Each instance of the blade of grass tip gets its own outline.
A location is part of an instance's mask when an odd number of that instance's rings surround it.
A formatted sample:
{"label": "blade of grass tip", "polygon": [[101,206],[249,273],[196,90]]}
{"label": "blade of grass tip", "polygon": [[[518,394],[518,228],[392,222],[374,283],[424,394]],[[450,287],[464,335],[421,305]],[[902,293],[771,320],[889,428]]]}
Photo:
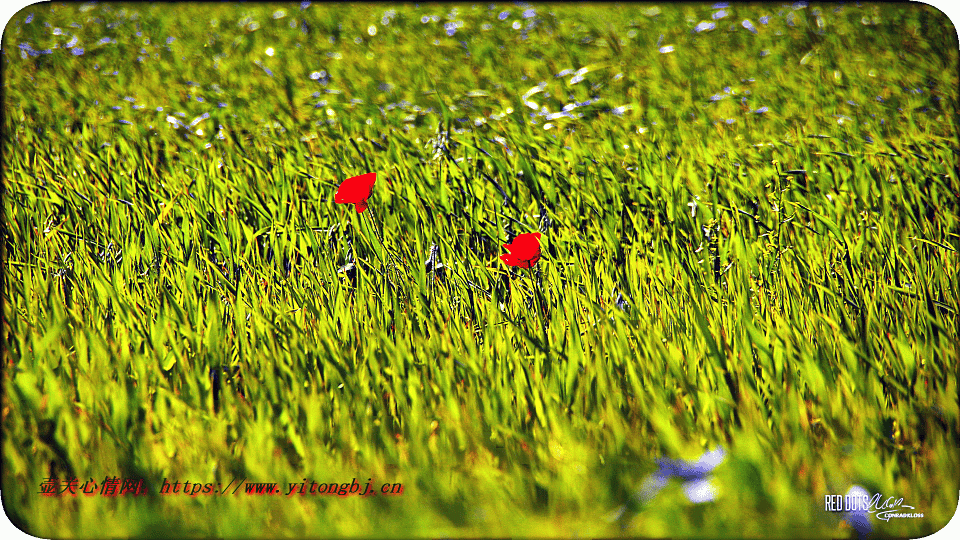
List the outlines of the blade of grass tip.
{"label": "blade of grass tip", "polygon": [[381,263],[382,271],[385,271],[385,260],[382,252],[385,248],[382,235],[376,226],[372,207],[368,206],[366,211],[371,214],[369,220],[364,220],[361,213],[359,217],[366,227],[372,229],[378,242],[378,245],[376,245],[374,251]]}
{"label": "blade of grass tip", "polygon": [[368,172],[373,172],[370,166],[370,164],[366,153],[360,150],[360,149],[353,137],[350,137],[349,140],[352,145],[361,157],[363,158],[367,173]]}
{"label": "blade of grass tip", "polygon": [[506,204],[512,207],[518,212],[521,211],[504,190],[500,184],[493,178],[484,172],[481,171],[480,174],[487,180],[491,182],[498,191],[504,200]]}
{"label": "blade of grass tip", "polygon": [[703,312],[695,300],[690,303],[693,308],[696,321],[702,336],[703,336],[710,354],[717,359],[723,372],[724,378],[735,404],[740,402],[739,390],[737,382],[729,368],[729,364],[726,357],[720,349],[717,342],[710,329],[709,325]]}
{"label": "blade of grass tip", "polygon": [[827,228],[844,248],[848,252],[846,240],[836,223],[827,217],[821,215],[800,203],[792,201],[784,201],[790,204],[797,206],[805,210],[827,227]]}
{"label": "blade of grass tip", "polygon": [[424,67],[421,67],[421,73],[427,82],[429,80],[430,87],[436,95],[441,112],[441,123],[445,123],[448,136],[451,131],[452,114],[444,99],[443,95],[438,88],[435,80],[432,75],[429,74]]}

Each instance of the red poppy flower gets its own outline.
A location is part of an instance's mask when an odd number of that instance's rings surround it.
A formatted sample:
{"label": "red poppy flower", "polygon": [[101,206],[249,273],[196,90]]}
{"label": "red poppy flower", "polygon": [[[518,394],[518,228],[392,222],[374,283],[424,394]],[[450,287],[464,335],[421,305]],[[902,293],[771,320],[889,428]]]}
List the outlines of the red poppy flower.
{"label": "red poppy flower", "polygon": [[371,190],[376,180],[376,173],[372,172],[346,179],[339,187],[335,197],[335,203],[342,204],[355,204],[357,213],[361,213],[368,207],[367,200],[371,194]]}
{"label": "red poppy flower", "polygon": [[499,256],[506,265],[522,268],[531,268],[537,263],[541,256],[540,242],[539,244],[540,233],[527,233],[519,235],[513,239],[512,243],[503,245],[510,253]]}

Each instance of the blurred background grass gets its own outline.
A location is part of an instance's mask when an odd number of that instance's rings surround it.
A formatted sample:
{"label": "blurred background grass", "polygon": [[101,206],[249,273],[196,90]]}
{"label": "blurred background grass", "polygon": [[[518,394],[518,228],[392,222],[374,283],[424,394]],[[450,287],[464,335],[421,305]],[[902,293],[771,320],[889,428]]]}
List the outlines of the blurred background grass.
{"label": "blurred background grass", "polygon": [[[38,536],[845,536],[853,533],[822,500],[857,484],[914,505],[926,518],[874,523],[883,535],[919,537],[943,527],[956,509],[960,423],[957,399],[958,324],[957,33],[943,14],[921,5],[691,4],[334,5],[302,4],[43,4],[23,9],[4,30],[3,205],[3,495],[11,520]],[[402,497],[157,496],[162,481],[350,482],[403,482]],[[728,457],[714,472],[715,501],[694,505],[675,484],[644,504],[632,498],[660,456],[691,459],[719,443]],[[38,485],[49,477],[103,480],[105,476],[145,480],[151,496],[43,498]],[[545,255],[534,270],[505,269],[496,258],[513,234],[541,231]],[[332,203],[340,180],[370,171],[380,173],[367,213]],[[434,245],[440,266],[424,267]],[[626,503],[630,511],[614,521],[609,514]]]}

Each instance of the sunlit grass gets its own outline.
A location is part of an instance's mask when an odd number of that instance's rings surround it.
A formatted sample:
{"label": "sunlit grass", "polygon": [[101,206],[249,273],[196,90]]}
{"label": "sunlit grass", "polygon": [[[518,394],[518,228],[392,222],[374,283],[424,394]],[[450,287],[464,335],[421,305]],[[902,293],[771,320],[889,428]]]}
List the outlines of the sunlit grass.
{"label": "sunlit grass", "polygon": [[[4,33],[3,494],[10,518],[40,536],[630,536],[842,536],[852,532],[823,508],[824,494],[843,494],[854,484],[912,503],[927,518],[873,523],[883,534],[918,537],[937,530],[954,514],[958,473],[958,182],[956,32],[943,15],[924,6],[634,5],[309,5],[305,4],[37,5],[17,14]],[[164,479],[227,485],[231,482],[351,482],[403,482],[402,497],[156,496]],[[643,505],[633,497],[660,457],[691,460],[719,444],[727,457],[712,473],[717,499],[698,506],[673,484]],[[49,477],[103,480],[107,476],[145,480],[147,497],[42,497],[38,485]],[[498,258],[514,235],[541,232],[542,257],[532,269],[506,268]],[[366,212],[333,202],[340,180],[371,171],[379,174]]]}

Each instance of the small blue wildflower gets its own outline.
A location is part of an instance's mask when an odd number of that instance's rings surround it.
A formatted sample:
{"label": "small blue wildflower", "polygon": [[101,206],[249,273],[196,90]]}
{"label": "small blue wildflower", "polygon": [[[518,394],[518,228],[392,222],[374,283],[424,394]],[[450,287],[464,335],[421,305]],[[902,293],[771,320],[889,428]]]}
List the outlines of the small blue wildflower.
{"label": "small blue wildflower", "polygon": [[712,472],[725,458],[725,452],[721,446],[715,449],[704,453],[697,461],[691,462],[679,459],[662,458],[657,460],[658,470],[646,480],[638,495],[642,503],[652,499],[668,482],[670,478],[674,477],[684,482],[683,489],[687,497],[691,502],[700,503],[712,501],[716,496],[716,490],[710,483],[710,476]]}
{"label": "small blue wildflower", "polygon": [[[713,501],[716,497],[716,490],[711,483],[711,474],[714,468],[724,460],[725,454],[721,446],[714,450],[703,454],[697,461],[693,462],[664,458],[656,460],[658,467],[657,471],[645,478],[640,488],[634,496],[641,505],[645,505],[650,501],[668,484],[671,477],[675,477],[683,482],[682,488],[687,498],[692,502],[698,504]],[[624,504],[607,517],[607,521],[621,520],[628,509],[628,505]],[[618,292],[617,304],[619,308],[621,298]],[[668,152],[667,159],[672,159],[672,155]],[[629,304],[624,301],[625,306],[629,309]]]}
{"label": "small blue wildflower", "polygon": [[509,12],[508,11],[504,11],[498,14],[498,20],[504,20],[509,16]]}
{"label": "small blue wildflower", "polygon": [[615,291],[616,293],[615,303],[621,311],[628,312],[630,308],[630,304],[622,295],[619,291]]}
{"label": "small blue wildflower", "polygon": [[[843,519],[858,533],[859,538],[863,539],[869,536],[873,530],[868,511],[865,508],[857,511],[852,511],[846,512]],[[853,485],[847,492],[845,498],[850,499],[854,498],[870,499],[871,496],[866,489],[858,485]]]}
{"label": "small blue wildflower", "polygon": [[712,22],[708,22],[704,21],[696,25],[693,30],[696,33],[700,33],[700,32],[712,30],[716,28],[716,24]]}

